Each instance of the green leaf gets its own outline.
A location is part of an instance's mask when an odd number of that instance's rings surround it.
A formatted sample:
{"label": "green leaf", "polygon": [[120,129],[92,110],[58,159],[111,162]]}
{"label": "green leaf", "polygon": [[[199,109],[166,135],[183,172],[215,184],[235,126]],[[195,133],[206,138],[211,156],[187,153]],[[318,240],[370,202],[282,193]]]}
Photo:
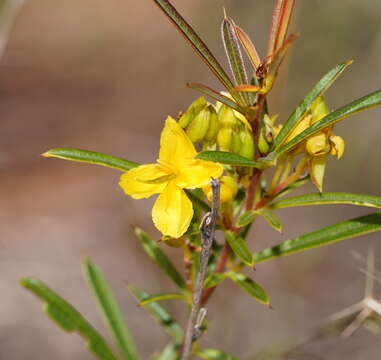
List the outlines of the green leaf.
{"label": "green leaf", "polygon": [[169,343],[164,349],[161,354],[155,357],[154,359],[157,360],[180,360],[179,349],[180,351],[180,345],[173,343]]}
{"label": "green leaf", "polygon": [[237,223],[237,227],[244,227],[252,223],[257,216],[258,215],[256,211],[254,210],[250,210],[241,215],[238,219]]}
{"label": "green leaf", "polygon": [[216,349],[206,348],[204,349],[200,349],[196,351],[195,355],[202,359],[207,360],[239,360],[238,358],[228,354]]}
{"label": "green leaf", "polygon": [[349,104],[342,107],[330,113],[324,117],[320,120],[313,124],[290,141],[280,147],[277,151],[278,154],[282,154],[286,152],[310,136],[346,118],[359,112],[375,106],[381,105],[381,90],[379,90],[354,101]]}
{"label": "green leaf", "polygon": [[271,211],[270,211],[266,209],[262,209],[257,211],[257,214],[263,216],[270,226],[274,228],[276,231],[281,232],[282,230],[282,226],[280,221],[277,215]]}
{"label": "green leaf", "polygon": [[[163,326],[167,333],[175,339],[176,343],[181,343],[183,338],[183,331],[181,327],[177,324],[163,306],[156,303],[151,303],[144,306],[151,316],[162,326]],[[137,299],[140,302],[144,301],[145,299],[149,297],[149,294],[142,289],[139,288],[132,285],[128,287],[129,290]]]}
{"label": "green leaf", "polygon": [[21,285],[32,292],[42,300],[44,301],[44,310],[51,319],[64,330],[68,332],[76,332],[86,340],[88,349],[100,360],[117,360],[116,356],[113,353],[106,342],[102,337],[82,315],[69,303],[42,282],[36,279],[30,278],[25,278],[21,280]]}
{"label": "green leaf", "polygon": [[259,169],[263,169],[263,164],[258,162],[253,161],[245,157],[240,156],[240,155],[228,152],[222,151],[203,151],[196,156],[196,158],[208,161],[217,162],[234,166],[239,166],[254,167]]}
{"label": "green leaf", "polygon": [[207,65],[216,76],[226,89],[230,90],[234,87],[230,79],[221,66],[215,57],[208,48],[202,40],[194,30],[185,20],[171,4],[169,1],[165,0],[153,0],[166,15],[169,19],[175,26],[180,33],[188,40],[191,45],[196,52]]}
{"label": "green leaf", "polygon": [[324,94],[335,81],[342,73],[353,61],[347,61],[336,66],[323,77],[307,95],[291,115],[287,120],[278,134],[274,140],[273,150],[277,150],[281,146],[283,142],[291,133],[300,120],[308,110],[314,101],[320,96]]}
{"label": "green leaf", "polygon": [[196,90],[216,100],[237,111],[245,115],[247,112],[247,110],[228,97],[213,89],[202,84],[198,83],[187,83],[187,86],[192,89]]}
{"label": "green leaf", "polygon": [[117,345],[124,359],[129,360],[136,360],[138,357],[133,339],[123,318],[123,316],[116,300],[101,270],[88,259],[83,261],[83,268],[85,276],[92,291],[97,301],[101,313],[105,322],[108,327],[116,345]]}
{"label": "green leaf", "polygon": [[135,228],[135,233],[139,240],[141,245],[146,253],[154,262],[158,264],[161,269],[171,278],[178,287],[182,289],[186,289],[186,285],[183,278],[169,259],[166,255],[153,239],[150,238],[149,235],[139,228]]}
{"label": "green leaf", "polygon": [[139,303],[139,306],[143,306],[151,303],[160,301],[178,299],[182,299],[182,300],[186,299],[186,296],[183,294],[179,293],[175,293],[165,292],[167,293],[162,293],[154,294],[147,296],[144,300]]}
{"label": "green leaf", "polygon": [[213,273],[206,278],[204,284],[204,289],[214,287],[218,285],[223,282],[226,278],[226,274],[222,273]]}
{"label": "green leaf", "polygon": [[[249,82],[246,71],[242,55],[238,38],[233,25],[232,21],[225,16],[222,22],[221,30],[223,43],[230,67],[235,80],[235,85],[249,84]],[[237,94],[242,100],[245,105],[250,105],[249,94],[245,93]]]}
{"label": "green leaf", "polygon": [[230,246],[233,251],[238,257],[242,262],[249,266],[253,266],[254,265],[253,261],[253,257],[251,252],[247,245],[247,243],[239,236],[230,231],[226,231],[226,238]]}
{"label": "green leaf", "polygon": [[88,163],[95,164],[119,170],[124,171],[124,172],[138,166],[139,164],[120,158],[96,152],[85,150],[69,148],[57,148],[48,151],[41,155],[45,157],[51,157],[63,159],[72,161]]}
{"label": "green leaf", "polygon": [[381,197],[357,194],[345,193],[315,193],[313,194],[309,194],[291,197],[281,200],[275,202],[270,205],[272,209],[286,208],[290,207],[305,206],[313,205],[336,204],[342,204],[363,206],[370,207],[381,208]]}
{"label": "green leaf", "polygon": [[278,257],[284,256],[303,251],[313,248],[323,246],[350,238],[369,233],[381,230],[381,212],[376,212],[368,215],[356,218],[329,226],[319,230],[302,235],[293,239],[288,240],[276,246],[266,249],[254,254],[254,259],[256,263],[266,261]]}
{"label": "green leaf", "polygon": [[251,296],[255,298],[259,302],[269,306],[270,305],[268,296],[267,295],[263,288],[253,280],[245,275],[241,273],[234,272],[230,272],[227,274],[229,278],[239,286]]}

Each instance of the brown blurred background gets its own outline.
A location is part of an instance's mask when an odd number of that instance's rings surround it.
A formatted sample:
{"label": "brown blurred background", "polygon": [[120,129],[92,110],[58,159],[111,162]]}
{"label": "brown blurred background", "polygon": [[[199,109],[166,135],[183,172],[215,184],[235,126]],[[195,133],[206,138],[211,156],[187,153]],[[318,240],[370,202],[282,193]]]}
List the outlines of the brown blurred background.
{"label": "brown blurred background", "polygon": [[[185,87],[185,82],[194,81],[217,86],[216,81],[150,0],[29,0],[22,9],[11,32],[9,42],[0,64],[0,269],[0,359],[91,359],[78,336],[64,333],[42,314],[40,301],[19,286],[18,281],[22,276],[34,276],[46,282],[72,302],[100,331],[105,332],[81,274],[80,260],[87,255],[103,268],[113,287],[136,339],[142,360],[161,349],[169,340],[160,328],[136,303],[125,287],[129,282],[153,292],[173,290],[172,286],[140,249],[131,229],[138,224],[157,237],[149,216],[152,200],[137,201],[124,196],[118,185],[119,172],[100,167],[41,158],[40,154],[52,147],[78,147],[116,155],[138,162],[150,162],[156,159],[159,136],[165,117],[187,107],[197,94]],[[363,292],[363,276],[357,269],[362,265],[351,256],[350,251],[357,251],[364,255],[371,244],[375,245],[377,261],[381,256],[380,235],[376,233],[320,249],[261,264],[254,276],[269,293],[275,310],[271,311],[257,303],[228,282],[219,288],[209,305],[210,328],[203,339],[204,346],[221,348],[245,359],[252,359],[261,350],[295,342],[316,330],[329,315],[359,300]],[[270,102],[272,113],[280,113],[283,120],[321,76],[339,62],[352,58],[356,61],[328,93],[329,106],[335,108],[379,88],[381,81],[381,3],[377,0],[297,0],[297,10],[292,29],[300,34],[291,56]],[[380,147],[381,111],[374,109],[352,118],[337,126],[334,131],[345,138],[347,148],[343,161],[330,160],[325,182],[325,191],[341,191],[381,195]],[[175,0],[175,5],[204,37],[219,59],[224,59],[219,30],[223,7],[252,37],[263,55],[274,0]],[[261,249],[302,233],[372,211],[368,209],[340,206],[279,210],[285,231],[280,236],[259,219],[252,234],[250,245],[253,250]],[[337,337],[312,344],[299,359],[377,359],[381,350],[380,338],[361,328],[347,342]],[[168,306],[179,323],[184,324],[184,306],[170,302]],[[175,262],[180,251],[167,248]]]}

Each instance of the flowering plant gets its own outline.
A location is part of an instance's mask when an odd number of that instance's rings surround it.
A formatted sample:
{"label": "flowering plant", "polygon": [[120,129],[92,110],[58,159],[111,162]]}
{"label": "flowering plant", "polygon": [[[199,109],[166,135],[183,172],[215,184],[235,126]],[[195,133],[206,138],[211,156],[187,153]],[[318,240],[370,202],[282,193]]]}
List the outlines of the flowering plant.
{"label": "flowering plant", "polygon": [[[152,209],[153,223],[161,234],[156,241],[138,227],[136,234],[145,252],[177,286],[178,291],[150,295],[140,288],[131,286],[130,291],[171,336],[170,342],[160,354],[155,354],[155,360],[188,359],[193,355],[205,359],[236,359],[220,350],[203,348],[200,339],[206,328],[206,304],[220,283],[229,279],[262,304],[271,307],[269,297],[263,287],[241,271],[244,267],[255,268],[259,263],[375,231],[381,230],[381,212],[375,212],[290,239],[275,246],[252,253],[249,235],[257,217],[262,217],[276,230],[281,231],[281,221],[273,210],[290,207],[331,204],[347,204],[381,208],[381,197],[356,194],[322,192],[326,165],[329,154],[341,159],[345,146],[344,140],[332,131],[336,123],[361,111],[381,104],[381,91],[374,92],[330,112],[325,100],[325,93],[352,61],[344,62],[334,67],[317,82],[288,118],[271,113],[266,100],[275,83],[282,63],[297,36],[287,34],[295,0],[276,0],[266,56],[261,58],[249,36],[225,14],[222,24],[222,38],[232,75],[228,75],[203,41],[168,0],[153,0],[182,34],[224,87],[221,91],[198,83],[188,83],[190,88],[197,90],[212,101],[203,97],[197,98],[177,119],[167,117],[161,135],[159,156],[156,164],[140,165],[131,161],[87,150],[60,148],[47,151],[43,156],[103,165],[123,172],[119,184],[125,193],[137,200],[159,194]],[[87,340],[89,348],[97,358],[135,360],[138,356],[132,337],[122,317],[116,301],[100,269],[87,259],[83,264],[86,277],[113,336],[118,353],[113,350],[96,330],[69,304],[41,281],[30,278],[23,279],[21,284],[43,299],[47,313],[67,331],[76,331]],[[189,305],[190,315],[184,331],[170,316],[159,301],[179,299]],[[184,272],[180,273],[161,249],[163,244],[179,248],[184,262]],[[283,197],[310,181],[317,187],[317,193]],[[215,230],[223,234],[222,244],[215,240]]]}

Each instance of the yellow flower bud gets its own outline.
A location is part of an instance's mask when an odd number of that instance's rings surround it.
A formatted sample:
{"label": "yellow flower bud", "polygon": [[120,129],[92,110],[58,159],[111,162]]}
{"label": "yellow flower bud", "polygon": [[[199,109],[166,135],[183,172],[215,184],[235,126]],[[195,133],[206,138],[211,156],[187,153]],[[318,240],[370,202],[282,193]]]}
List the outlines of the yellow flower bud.
{"label": "yellow flower bud", "polygon": [[245,131],[241,133],[241,137],[242,145],[238,155],[251,159],[254,157],[254,143],[252,133],[246,129],[245,130]]}
{"label": "yellow flower bud", "polygon": [[224,105],[222,105],[218,113],[218,116],[220,121],[221,127],[232,127],[236,124],[237,120],[232,109]]}
{"label": "yellow flower bud", "polygon": [[179,120],[179,124],[182,128],[186,128],[199,112],[207,105],[207,100],[203,97],[199,97],[201,98],[196,99],[189,107],[185,113],[181,116]]}
{"label": "yellow flower bud", "polygon": [[222,151],[229,151],[231,145],[232,135],[233,131],[232,128],[226,128],[226,127],[220,129],[217,136],[217,142],[219,146]]}
{"label": "yellow flower bud", "polygon": [[267,154],[270,148],[269,144],[268,143],[264,134],[264,131],[261,131],[259,136],[258,143],[258,147],[259,151],[263,154]]}
{"label": "yellow flower bud", "polygon": [[[238,186],[236,181],[233,177],[229,176],[223,176],[220,180],[220,203],[223,204],[221,203],[231,202],[234,198],[237,193],[238,189]],[[202,188],[209,201],[211,202],[213,197],[212,192],[211,186],[208,184]]]}
{"label": "yellow flower bud", "polygon": [[210,122],[210,112],[206,106],[205,108],[200,111],[190,123],[186,129],[186,133],[192,142],[194,143],[198,142],[202,140],[206,134],[208,130]]}
{"label": "yellow flower bud", "polygon": [[241,137],[239,132],[233,131],[232,134],[230,148],[229,150],[234,153],[237,154],[240,152],[242,145]]}
{"label": "yellow flower bud", "polygon": [[329,110],[324,100],[323,96],[321,96],[317,98],[311,106],[310,108],[312,116],[312,124],[318,121],[329,113]]}
{"label": "yellow flower bud", "polygon": [[204,140],[210,142],[214,142],[217,136],[219,128],[219,122],[217,114],[213,106],[209,104],[208,109],[209,113],[210,111],[209,127],[205,135]]}
{"label": "yellow flower bud", "polygon": [[341,158],[344,152],[345,148],[345,143],[342,137],[332,134],[329,138],[329,140],[332,146],[331,147],[331,154],[339,159]]}
{"label": "yellow flower bud", "polygon": [[307,140],[306,145],[306,149],[310,156],[316,156],[324,154],[329,152],[330,148],[329,144],[327,140],[327,135],[324,133],[319,133],[317,134],[312,136]]}
{"label": "yellow flower bud", "polygon": [[286,143],[290,141],[298,135],[305,130],[311,125],[311,121],[312,117],[309,115],[301,119],[297,125],[293,130],[289,136],[287,138],[285,142]]}

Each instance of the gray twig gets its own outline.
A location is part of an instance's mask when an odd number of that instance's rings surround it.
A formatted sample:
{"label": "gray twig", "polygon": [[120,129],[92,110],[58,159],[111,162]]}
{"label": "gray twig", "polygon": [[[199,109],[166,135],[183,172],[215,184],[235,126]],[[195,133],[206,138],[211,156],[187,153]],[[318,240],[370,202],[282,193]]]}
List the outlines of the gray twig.
{"label": "gray twig", "polygon": [[182,358],[182,360],[188,360],[191,353],[192,344],[201,334],[201,329],[200,329],[202,321],[206,314],[206,309],[200,309],[200,303],[206,271],[210,254],[211,247],[213,242],[214,234],[218,212],[220,193],[220,184],[218,179],[213,179],[211,182],[213,197],[212,210],[204,216],[200,226],[201,242],[201,252],[199,268],[197,276],[196,285],[194,291],[191,312],[189,317],[185,335]]}

